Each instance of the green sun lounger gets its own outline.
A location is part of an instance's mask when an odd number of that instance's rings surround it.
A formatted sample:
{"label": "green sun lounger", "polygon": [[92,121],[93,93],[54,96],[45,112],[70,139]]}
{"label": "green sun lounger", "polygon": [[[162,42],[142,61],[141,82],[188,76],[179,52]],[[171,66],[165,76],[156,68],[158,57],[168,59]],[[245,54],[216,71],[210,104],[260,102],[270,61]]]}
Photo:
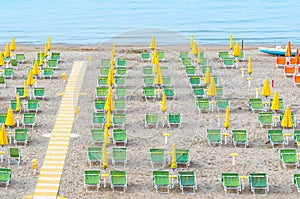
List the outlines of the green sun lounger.
{"label": "green sun lounger", "polygon": [[286,166],[295,166],[296,170],[299,165],[299,162],[297,153],[296,149],[280,149],[280,159],[284,168],[286,168]]}
{"label": "green sun lounger", "polygon": [[241,144],[245,145],[245,148],[247,148],[248,142],[248,134],[247,130],[243,130],[237,129],[236,130],[232,130],[232,140],[235,147],[237,146],[235,145]]}
{"label": "green sun lounger", "polygon": [[175,94],[175,90],[173,86],[164,86],[163,89],[165,93],[167,99],[175,99],[176,95]]}
{"label": "green sun lounger", "polygon": [[180,59],[187,58],[189,57],[189,53],[186,51],[181,51],[180,54]]}
{"label": "green sun lounger", "polygon": [[93,143],[98,144],[102,144],[104,141],[104,129],[93,128],[92,130],[91,128],[91,138]]}
{"label": "green sun lounger", "polygon": [[154,168],[155,164],[161,164],[163,169],[166,162],[165,159],[165,150],[163,149],[159,149],[154,148],[150,149],[150,161],[153,169]]}
{"label": "green sun lounger", "polygon": [[263,173],[250,173],[249,177],[249,181],[251,188],[252,193],[253,191],[253,195],[255,195],[257,190],[263,190],[265,195],[267,195],[267,193],[269,190],[268,182],[268,178],[267,174]]}
{"label": "green sun lounger", "polygon": [[268,132],[268,139],[270,142],[272,146],[273,149],[274,147],[274,145],[277,144],[281,144],[284,149],[284,147],[285,141],[282,129],[269,129]]}
{"label": "green sun lounger", "polygon": [[102,148],[100,147],[89,147],[88,150],[88,161],[91,169],[93,163],[99,163],[99,165],[101,165],[102,159]]}
{"label": "green sun lounger", "polygon": [[297,190],[300,194],[300,174],[294,174],[294,178],[293,179],[294,185],[297,189]]}
{"label": "green sun lounger", "polygon": [[24,128],[25,129],[15,129],[14,134],[14,141],[15,145],[18,145],[18,143],[23,143],[26,148],[26,145],[28,141],[28,129]]}
{"label": "green sun lounger", "polygon": [[10,173],[12,173],[10,168],[0,168],[0,184],[4,184],[6,188],[7,189],[10,183],[12,174]]}
{"label": "green sun lounger", "polygon": [[294,130],[294,140],[297,145],[298,146],[299,146],[300,138],[300,130]]}
{"label": "green sun lounger", "polygon": [[111,66],[111,59],[108,59],[105,58],[101,59],[100,67],[105,67],[106,68]]}
{"label": "green sun lounger", "polygon": [[226,107],[230,107],[229,99],[227,98],[216,98],[216,102],[218,114],[220,111],[221,110],[226,110]]}
{"label": "green sun lounger", "polygon": [[[197,190],[197,185],[196,176],[194,172],[192,171],[179,171],[178,174],[178,179],[180,188],[182,191],[182,193],[195,193],[195,190]],[[186,191],[189,190],[192,189],[192,191]]]}
{"label": "green sun lounger", "polygon": [[208,98],[197,98],[196,104],[199,112],[205,111],[209,112],[211,110],[210,103]]}
{"label": "green sun lounger", "polygon": [[106,87],[107,86],[107,82],[108,76],[98,76],[97,86],[100,87]]}
{"label": "green sun lounger", "polygon": [[113,116],[113,120],[112,125],[113,123],[113,128],[119,128],[123,129],[125,128],[126,120],[126,114],[120,113],[114,113]]}
{"label": "green sun lounger", "polygon": [[180,128],[181,126],[181,114],[179,113],[169,113],[168,116],[168,125],[169,129],[174,125],[178,127],[176,128]]}
{"label": "green sun lounger", "polygon": [[108,90],[107,87],[102,87],[104,86],[100,87],[97,87],[96,90],[96,98],[99,99],[106,99]]}
{"label": "green sun lounger", "polygon": [[105,120],[105,114],[102,112],[94,112],[93,114],[93,118],[92,122],[94,127],[100,126],[100,128],[104,128],[103,127]]}
{"label": "green sun lounger", "polygon": [[143,77],[144,83],[144,87],[150,86],[154,86],[155,77],[151,75],[152,76],[145,76]]}
{"label": "green sun lounger", "polygon": [[21,161],[21,150],[19,148],[15,147],[11,147],[10,149],[9,147],[8,154],[8,165],[9,165],[14,162],[16,162],[18,166],[19,166],[19,165]]}
{"label": "green sun lounger", "polygon": [[36,116],[36,114],[34,113],[24,113],[22,120],[22,124],[24,127],[25,128],[27,126],[31,126],[32,130],[35,125],[36,121],[35,122]]}
{"label": "green sun lounger", "polygon": [[87,193],[89,190],[89,188],[96,188],[97,193],[100,187],[101,177],[100,172],[101,174],[100,170],[85,170],[84,173],[84,187],[86,190]]}
{"label": "green sun lounger", "polygon": [[262,99],[258,98],[252,98],[250,99],[249,100],[249,106],[253,112],[258,111],[263,111],[264,107],[264,103],[263,105]]}
{"label": "green sun lounger", "polygon": [[30,101],[30,98],[27,102],[27,106],[26,111],[29,112],[33,111],[33,112],[37,113],[39,109],[39,100],[35,99],[31,99]]}
{"label": "green sun lounger", "polygon": [[187,149],[176,149],[176,162],[177,166],[180,165],[185,165],[185,166],[187,170],[190,165],[189,154],[189,150]]}
{"label": "green sun lounger", "polygon": [[155,99],[156,97],[155,88],[152,86],[146,86],[148,87],[143,87],[143,95],[146,100],[151,99]]}
{"label": "green sun lounger", "polygon": [[52,79],[53,75],[54,71],[53,73],[53,68],[44,68],[43,71],[43,75],[42,75],[44,79],[47,78],[48,78]]}
{"label": "green sun lounger", "polygon": [[124,112],[126,109],[126,100],[124,99],[115,99],[113,100],[114,106],[115,111],[120,111]]}
{"label": "green sun lounger", "polygon": [[44,100],[45,92],[45,88],[43,87],[34,87],[34,95],[35,99],[40,99]]}
{"label": "green sun lounger", "polygon": [[228,51],[220,51],[218,54],[219,59],[222,61],[224,61],[222,60],[229,57],[229,55]]}
{"label": "green sun lounger", "polygon": [[5,78],[8,78],[13,79],[14,75],[14,68],[4,68],[4,74],[3,74]]}
{"label": "green sun lounger", "polygon": [[120,98],[125,99],[126,99],[127,95],[126,91],[126,87],[116,87],[115,90],[115,98],[118,99],[122,99]]}
{"label": "green sun lounger", "polygon": [[235,67],[235,63],[234,65],[235,61],[234,58],[224,58],[223,61],[223,66],[225,69],[228,68],[234,68]]}
{"label": "green sun lounger", "polygon": [[239,195],[239,193],[241,190],[241,186],[239,176],[237,173],[222,173],[221,181],[226,194],[227,196],[228,194],[228,192],[232,190],[235,190],[237,195]]}
{"label": "green sun lounger", "polygon": [[171,190],[171,185],[170,180],[169,171],[153,171],[153,173],[152,175],[154,187],[156,191],[156,193],[169,193],[170,188]]}
{"label": "green sun lounger", "polygon": [[[25,60],[25,54],[23,53],[16,53],[16,59],[14,59],[18,62],[16,63],[23,63]],[[11,61],[12,63],[12,60]]]}
{"label": "green sun lounger", "polygon": [[273,120],[273,116],[272,112],[259,112],[258,115],[258,120],[260,124],[261,127],[267,126],[271,126],[271,128],[274,124]]}
{"label": "green sun lounger", "polygon": [[112,163],[114,167],[119,166],[119,164],[123,165],[123,167],[124,169],[127,163],[127,149],[125,147],[121,148],[117,147],[119,148],[112,148]]}
{"label": "green sun lounger", "polygon": [[149,127],[154,126],[156,129],[158,126],[158,113],[146,113],[145,118],[145,127]]}
{"label": "green sun lounger", "polygon": [[195,98],[201,98],[205,97],[206,93],[205,95],[205,87],[203,86],[193,86],[192,89],[193,89],[193,93]]}
{"label": "green sun lounger", "polygon": [[141,55],[141,60],[144,61],[150,61],[151,56],[150,53],[151,52],[142,52]]}
{"label": "green sun lounger", "polygon": [[142,70],[143,74],[143,76],[153,76],[153,67],[151,66],[143,66]]}
{"label": "green sun lounger", "polygon": [[219,129],[207,129],[207,138],[209,145],[213,144],[217,144],[221,145],[222,143],[222,139],[221,130]]}
{"label": "green sun lounger", "polygon": [[117,67],[126,67],[126,59],[122,58],[118,58],[117,61]]}
{"label": "green sun lounger", "polygon": [[103,112],[104,110],[104,108],[106,101],[105,99],[95,99],[94,102],[94,106],[95,112]]}
{"label": "green sun lounger", "polygon": [[113,191],[113,194],[116,190],[117,189],[121,188],[122,192],[125,193],[127,186],[127,176],[125,171],[110,171],[110,177],[111,187]]}
{"label": "green sun lounger", "polygon": [[113,129],[113,143],[116,145],[121,144],[125,147],[127,143],[127,133],[126,129]]}

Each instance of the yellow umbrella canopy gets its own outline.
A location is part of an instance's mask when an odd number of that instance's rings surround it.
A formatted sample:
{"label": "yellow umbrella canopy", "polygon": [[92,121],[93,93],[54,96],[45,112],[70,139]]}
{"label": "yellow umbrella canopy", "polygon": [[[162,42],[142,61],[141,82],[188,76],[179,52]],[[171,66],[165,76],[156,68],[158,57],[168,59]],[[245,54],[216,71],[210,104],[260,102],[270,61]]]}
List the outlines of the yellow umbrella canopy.
{"label": "yellow umbrella canopy", "polygon": [[282,120],[281,125],[286,128],[291,128],[293,126],[293,122],[291,113],[290,108],[291,107],[287,106]]}
{"label": "yellow umbrella canopy", "polygon": [[40,71],[39,70],[38,61],[36,60],[35,59],[34,64],[32,71],[32,75],[39,75]]}
{"label": "yellow umbrella canopy", "polygon": [[0,50],[0,66],[3,66],[4,64],[4,60],[2,52]]}
{"label": "yellow umbrella canopy", "polygon": [[271,90],[270,85],[267,77],[264,82],[263,88],[261,94],[266,97],[270,96],[271,94]]}
{"label": "yellow umbrella canopy", "polygon": [[45,42],[44,47],[44,57],[47,57],[48,55],[47,44]]}
{"label": "yellow umbrella canopy", "polygon": [[232,33],[231,35],[230,33],[229,44],[229,48],[232,49],[233,47],[233,46]]}
{"label": "yellow umbrella canopy", "polygon": [[106,123],[108,127],[108,128],[112,126],[111,121],[111,112],[110,107],[107,111],[106,118]]}
{"label": "yellow umbrella canopy", "polygon": [[8,144],[8,141],[6,131],[5,126],[6,125],[2,124],[0,134],[0,145],[3,146]]}
{"label": "yellow umbrella canopy", "polygon": [[227,105],[226,110],[225,119],[224,126],[225,128],[229,128],[230,126],[229,110],[229,108]]}
{"label": "yellow umbrella canopy", "polygon": [[28,85],[32,86],[34,83],[33,74],[32,69],[30,69],[27,79],[27,85]]}
{"label": "yellow umbrella canopy", "polygon": [[174,143],[172,146],[172,154],[171,167],[172,169],[176,169],[177,166],[176,161],[176,146]]}
{"label": "yellow umbrella canopy", "polygon": [[157,73],[160,68],[160,63],[158,57],[156,57],[154,61],[153,72],[153,73],[157,74]]}
{"label": "yellow umbrella canopy", "polygon": [[193,42],[193,45],[190,53],[193,55],[197,55],[198,53],[198,45],[195,39]]}
{"label": "yellow umbrella canopy", "polygon": [[9,46],[10,45],[6,44],[5,52],[4,53],[4,57],[6,58],[10,57],[10,53]]}
{"label": "yellow umbrella canopy", "polygon": [[27,85],[27,81],[25,79],[24,84],[24,92],[23,97],[26,98],[28,97]]}
{"label": "yellow umbrella canopy", "polygon": [[14,37],[12,37],[10,45],[10,49],[11,51],[15,51],[16,49],[16,45]]}
{"label": "yellow umbrella canopy", "polygon": [[279,110],[279,102],[278,91],[275,91],[274,94],[272,102],[271,110],[275,111]]}
{"label": "yellow umbrella canopy", "polygon": [[198,48],[197,57],[197,62],[199,65],[201,61],[200,48]]}
{"label": "yellow umbrella canopy", "polygon": [[155,64],[158,59],[158,53],[156,49],[155,49],[152,55],[151,63],[154,64]]}
{"label": "yellow umbrella canopy", "polygon": [[252,60],[250,56],[248,58],[248,74],[251,75],[252,73]]}
{"label": "yellow umbrella canopy", "polygon": [[104,143],[103,142],[102,153],[102,168],[105,169],[108,167],[107,152],[106,148],[106,144]]}
{"label": "yellow umbrella canopy", "polygon": [[190,49],[192,49],[194,40],[194,35],[190,35]]}
{"label": "yellow umbrella canopy", "polygon": [[111,86],[109,86],[108,91],[108,92],[104,108],[104,110],[108,111],[109,110],[114,110],[114,107],[112,94],[112,90]]}
{"label": "yellow umbrella canopy", "polygon": [[5,124],[7,126],[11,126],[11,127],[15,125],[15,122],[12,108],[13,107],[9,106],[6,119]]}
{"label": "yellow umbrella canopy", "polygon": [[237,57],[240,56],[240,49],[238,41],[236,41],[235,48],[234,46],[233,56]]}
{"label": "yellow umbrella canopy", "polygon": [[210,84],[211,76],[209,67],[207,67],[206,70],[204,78],[204,84]]}
{"label": "yellow umbrella canopy", "polygon": [[289,40],[286,48],[285,56],[287,57],[291,57],[292,55],[291,48],[291,44]]}
{"label": "yellow umbrella canopy", "polygon": [[108,125],[106,123],[104,126],[104,143],[107,145],[110,143],[109,140]]}
{"label": "yellow umbrella canopy", "polygon": [[208,92],[208,96],[211,96],[212,97],[216,96],[216,86],[213,78],[211,76],[210,83],[210,84]]}
{"label": "yellow umbrella canopy", "polygon": [[156,43],[155,38],[156,37],[152,36],[149,48],[153,50],[156,48]]}
{"label": "yellow umbrella canopy", "polygon": [[50,51],[51,49],[51,44],[50,39],[51,41],[50,36],[48,36],[47,45],[47,50]]}
{"label": "yellow umbrella canopy", "polygon": [[155,80],[155,84],[160,85],[164,84],[163,83],[163,79],[161,69],[159,66],[158,69]]}
{"label": "yellow umbrella canopy", "polygon": [[114,77],[114,67],[112,63],[111,65],[108,76],[107,83],[107,84],[109,87],[115,84]]}
{"label": "yellow umbrella canopy", "polygon": [[40,51],[39,58],[39,65],[42,66],[43,64],[43,55],[42,51]]}
{"label": "yellow umbrella canopy", "polygon": [[166,95],[164,91],[162,94],[161,108],[161,111],[164,112],[167,110],[166,102],[167,100],[166,99]]}
{"label": "yellow umbrella canopy", "polygon": [[21,107],[20,98],[19,92],[17,92],[16,97],[16,106],[15,110],[18,111],[20,111]]}

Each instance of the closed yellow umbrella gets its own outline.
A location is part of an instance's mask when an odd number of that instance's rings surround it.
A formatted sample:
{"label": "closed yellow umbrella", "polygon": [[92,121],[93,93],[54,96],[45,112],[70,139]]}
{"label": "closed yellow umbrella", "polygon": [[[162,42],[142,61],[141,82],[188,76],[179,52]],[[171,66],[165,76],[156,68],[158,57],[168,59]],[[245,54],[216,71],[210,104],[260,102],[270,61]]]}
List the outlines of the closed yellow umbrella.
{"label": "closed yellow umbrella", "polygon": [[211,77],[210,68],[208,67],[207,66],[204,78],[204,84],[210,84]]}
{"label": "closed yellow umbrella", "polygon": [[43,55],[42,51],[40,51],[39,58],[39,65],[42,66],[43,64]]}
{"label": "closed yellow umbrella", "polygon": [[22,110],[21,109],[20,97],[19,92],[17,92],[16,97],[16,106],[15,110],[18,111]]}
{"label": "closed yellow umbrella", "polygon": [[194,40],[194,35],[190,35],[190,49],[192,49]]}
{"label": "closed yellow umbrella", "polygon": [[48,55],[47,44],[45,42],[44,49],[44,57],[47,57]]}
{"label": "closed yellow umbrella", "polygon": [[112,58],[114,58],[116,53],[116,43],[114,41],[112,49]]}
{"label": "closed yellow umbrella", "polygon": [[6,131],[5,126],[6,125],[2,124],[0,134],[0,144],[3,148],[3,146],[8,144],[8,141]]}
{"label": "closed yellow umbrella", "polygon": [[285,56],[287,57],[291,57],[292,55],[291,48],[291,44],[289,40],[286,48]]}
{"label": "closed yellow umbrella", "polygon": [[233,56],[237,57],[240,56],[240,49],[238,41],[236,41],[235,48],[234,46]]}
{"label": "closed yellow umbrella", "polygon": [[14,37],[12,37],[10,45],[10,49],[11,51],[15,51],[16,49],[16,45]]}
{"label": "closed yellow umbrella", "polygon": [[225,119],[224,126],[226,129],[230,127],[230,121],[229,112],[229,108],[227,105],[226,110]]}
{"label": "closed yellow umbrella", "polygon": [[4,64],[4,60],[2,52],[0,50],[0,66],[3,66]]}
{"label": "closed yellow umbrella", "polygon": [[5,119],[5,124],[6,126],[10,126],[11,127],[15,125],[15,122],[12,108],[10,105],[7,112],[6,121]]}
{"label": "closed yellow umbrella", "polygon": [[4,51],[4,56],[5,58],[9,58],[10,57],[10,53],[9,46],[10,45],[6,44],[5,53]]}
{"label": "closed yellow umbrella", "polygon": [[281,123],[282,127],[289,128],[291,128],[293,126],[293,122],[291,113],[290,108],[291,107],[287,106],[285,112]]}
{"label": "closed yellow umbrella", "polygon": [[191,53],[193,55],[197,55],[198,53],[198,45],[196,41],[194,39],[193,44],[190,54]]}
{"label": "closed yellow umbrella", "polygon": [[27,85],[27,81],[25,79],[24,84],[24,92],[23,97],[26,98],[28,97]]}
{"label": "closed yellow umbrella", "polygon": [[37,75],[35,76],[39,75],[40,71],[39,70],[38,61],[36,60],[35,59],[34,64],[32,71],[32,75]]}
{"label": "closed yellow umbrella", "polygon": [[158,53],[156,49],[153,51],[151,62],[153,64],[155,64],[158,59]]}
{"label": "closed yellow umbrella", "polygon": [[115,84],[114,77],[114,67],[111,63],[111,65],[108,76],[107,81],[107,85],[110,86],[114,85]]}
{"label": "closed yellow umbrella", "polygon": [[51,49],[51,41],[49,40],[51,40],[50,37],[51,36],[48,36],[47,45],[47,50],[50,51]]}
{"label": "closed yellow umbrella", "polygon": [[106,123],[108,127],[108,128],[112,126],[111,121],[111,112],[110,108],[108,108],[106,116]]}
{"label": "closed yellow umbrella", "polygon": [[166,99],[166,95],[164,91],[162,94],[161,108],[161,111],[164,112],[167,110],[166,102],[167,100]]}
{"label": "closed yellow umbrella", "polygon": [[114,106],[113,102],[112,91],[113,93],[111,86],[108,87],[108,92],[104,108],[104,110],[108,111],[109,110],[114,110]]}
{"label": "closed yellow umbrella", "polygon": [[276,91],[275,90],[274,95],[272,102],[271,110],[275,111],[279,110],[279,102],[278,91]]}
{"label": "closed yellow umbrella", "polygon": [[27,79],[27,85],[28,85],[32,86],[34,83],[33,74],[32,73],[32,69],[30,69]]}
{"label": "closed yellow umbrella", "polygon": [[216,95],[216,86],[213,78],[211,76],[210,83],[208,91],[208,96],[215,97]]}
{"label": "closed yellow umbrella", "polygon": [[177,166],[176,161],[176,146],[174,143],[172,146],[172,154],[171,167],[172,169],[176,169]]}
{"label": "closed yellow umbrella", "polygon": [[155,80],[155,84],[158,85],[162,85],[163,83],[163,79],[161,69],[159,66],[158,69]]}
{"label": "closed yellow umbrella", "polygon": [[197,57],[197,62],[199,65],[201,61],[200,48],[198,48]]}
{"label": "closed yellow umbrella", "polygon": [[106,144],[104,143],[103,142],[102,153],[102,168],[105,169],[108,167],[107,152],[106,148]]}
{"label": "closed yellow umbrella", "polygon": [[156,43],[155,38],[153,35],[152,37],[149,48],[152,50],[154,50],[156,47]]}
{"label": "closed yellow umbrella", "polygon": [[230,34],[229,47],[231,49],[233,49],[233,45],[232,34]]}
{"label": "closed yellow umbrella", "polygon": [[109,139],[108,127],[106,123],[104,126],[104,142],[107,146],[110,142]]}
{"label": "closed yellow umbrella", "polygon": [[248,58],[248,74],[251,75],[252,73],[252,60],[250,56]]}
{"label": "closed yellow umbrella", "polygon": [[160,67],[160,63],[158,58],[156,57],[154,61],[153,72],[153,73],[157,74],[158,71]]}
{"label": "closed yellow umbrella", "polygon": [[271,90],[270,85],[267,77],[264,82],[263,89],[262,88],[262,93],[261,94],[267,98],[267,97],[271,95]]}

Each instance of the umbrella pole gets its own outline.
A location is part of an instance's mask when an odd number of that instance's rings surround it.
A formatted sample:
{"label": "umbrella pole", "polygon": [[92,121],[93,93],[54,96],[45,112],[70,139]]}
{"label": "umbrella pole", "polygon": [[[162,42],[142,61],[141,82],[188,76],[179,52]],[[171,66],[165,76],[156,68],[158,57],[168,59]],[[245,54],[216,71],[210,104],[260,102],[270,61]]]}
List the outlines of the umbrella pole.
{"label": "umbrella pole", "polygon": [[106,173],[106,169],[104,169],[104,177],[103,181],[104,187],[105,188],[107,183],[106,180],[107,182],[106,175],[107,177]]}

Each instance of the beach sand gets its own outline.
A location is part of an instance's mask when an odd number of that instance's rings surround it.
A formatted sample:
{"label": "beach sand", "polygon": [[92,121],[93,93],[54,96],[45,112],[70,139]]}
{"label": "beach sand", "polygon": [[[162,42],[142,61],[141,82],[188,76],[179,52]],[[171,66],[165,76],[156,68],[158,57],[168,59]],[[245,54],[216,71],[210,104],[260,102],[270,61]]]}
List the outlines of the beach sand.
{"label": "beach sand", "polygon": [[[279,157],[279,150],[281,146],[277,146],[273,149],[267,138],[267,128],[261,128],[257,120],[257,113],[253,113],[248,106],[249,98],[255,98],[255,88],[260,88],[259,97],[263,98],[260,93],[265,79],[274,80],[275,86],[272,90],[271,98],[276,89],[279,93],[279,97],[284,99],[285,104],[291,106],[291,110],[298,116],[299,112],[299,88],[294,87],[292,78],[284,78],[283,68],[275,68],[275,57],[259,53],[257,46],[245,46],[246,57],[251,56],[253,65],[253,70],[251,88],[248,88],[247,73],[242,77],[241,67],[247,68],[247,62],[240,62],[238,69],[224,69],[218,59],[218,51],[228,51],[228,46],[200,46],[209,60],[209,65],[213,66],[213,75],[218,76],[218,85],[222,85],[224,89],[224,97],[230,98],[230,129],[246,129],[249,134],[249,145],[247,149],[242,146],[234,147],[230,137],[227,145],[217,146],[210,146],[207,141],[206,134],[206,128],[220,128],[224,131],[223,125],[225,117],[225,111],[218,113],[216,107],[213,112],[205,113],[198,113],[195,99],[179,57],[179,51],[189,51],[189,46],[158,46],[158,50],[165,51],[167,61],[160,63],[170,68],[162,74],[171,76],[177,99],[167,101],[168,112],[180,112],[182,116],[182,125],[180,129],[170,129],[166,126],[162,127],[161,121],[158,129],[144,127],[146,112],[160,112],[160,106],[159,101],[143,100],[143,81],[142,66],[151,64],[140,60],[140,52],[148,50],[146,46],[117,46],[116,57],[127,58],[127,73],[126,86],[127,90],[126,107],[127,153],[128,163],[125,169],[128,179],[128,187],[125,193],[112,193],[109,182],[107,187],[103,188],[102,182],[99,192],[85,192],[84,186],[84,170],[89,168],[87,157],[87,147],[96,146],[91,140],[92,116],[94,109],[95,92],[101,58],[111,58],[111,46],[91,45],[64,45],[52,44],[52,52],[61,52],[61,58],[53,79],[38,79],[38,86],[45,86],[45,100],[40,102],[40,110],[37,116],[37,125],[30,131],[29,142],[26,147],[20,146],[22,153],[22,160],[19,168],[15,165],[8,166],[6,155],[4,161],[0,166],[12,168],[12,179],[7,191],[1,187],[0,198],[23,198],[34,193],[38,175],[34,175],[31,166],[31,160],[35,158],[39,161],[38,174],[46,152],[49,138],[42,136],[52,131],[61,100],[59,93],[64,92],[65,85],[62,81],[61,74],[65,72],[69,76],[74,61],[87,61],[88,56],[92,56],[92,61],[88,65],[81,90],[82,94],[79,101],[80,113],[75,120],[72,132],[80,136],[71,139],[59,190],[59,196],[71,198],[224,198],[225,194],[220,181],[222,172],[237,172],[241,175],[248,175],[252,172],[264,172],[268,174],[270,190],[266,198],[298,198],[299,194],[293,184],[293,174],[298,172],[294,167],[283,169]],[[156,194],[151,177],[152,173],[149,148],[163,148],[171,152],[172,144],[176,144],[177,149],[190,149],[190,165],[189,170],[196,173],[198,188],[195,194],[182,194],[177,182],[169,194]],[[16,47],[18,52],[25,52],[26,62],[19,65],[19,69],[15,71],[15,78],[7,81],[7,88],[1,89],[1,114],[6,112],[11,99],[15,97],[15,86],[23,86],[23,80],[36,55],[44,47],[39,45],[21,45]],[[241,192],[239,197],[248,198],[254,198],[247,180],[245,189]],[[231,153],[237,153],[236,165],[232,166]],[[170,133],[168,144],[164,143],[163,133]],[[297,148],[292,138],[286,148]],[[109,163],[108,170],[114,170],[111,160],[111,153],[108,157]],[[218,127],[217,115],[221,115],[221,126]],[[111,142],[107,152],[115,145]],[[6,151],[13,144],[3,147]],[[92,169],[99,169],[99,165],[94,165]],[[169,164],[163,169],[170,170]],[[228,198],[238,198],[238,196],[228,196]]]}

